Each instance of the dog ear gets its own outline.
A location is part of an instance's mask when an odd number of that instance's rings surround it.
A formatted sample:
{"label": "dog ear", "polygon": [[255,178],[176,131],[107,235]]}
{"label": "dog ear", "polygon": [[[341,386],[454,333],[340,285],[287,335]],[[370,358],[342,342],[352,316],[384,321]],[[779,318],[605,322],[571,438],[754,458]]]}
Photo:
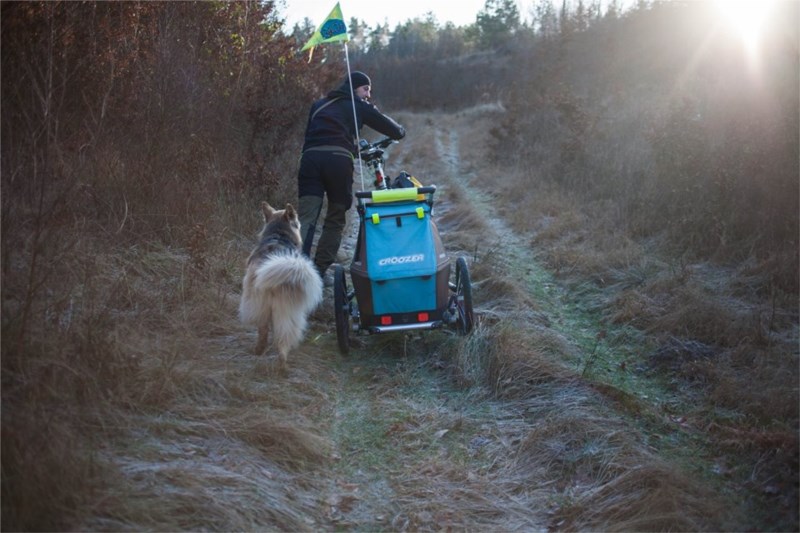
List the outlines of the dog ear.
{"label": "dog ear", "polygon": [[273,215],[275,213],[275,209],[270,206],[267,202],[262,202],[261,205],[262,212],[266,221],[270,221],[269,220]]}
{"label": "dog ear", "polygon": [[292,220],[297,218],[297,214],[294,207],[289,203],[287,203],[285,208],[284,217],[287,220]]}

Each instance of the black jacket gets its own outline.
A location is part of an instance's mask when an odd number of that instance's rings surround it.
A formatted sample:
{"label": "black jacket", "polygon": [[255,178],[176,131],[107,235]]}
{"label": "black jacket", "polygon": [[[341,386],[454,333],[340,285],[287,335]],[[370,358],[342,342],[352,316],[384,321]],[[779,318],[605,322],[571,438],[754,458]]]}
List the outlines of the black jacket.
{"label": "black jacket", "polygon": [[[303,152],[310,148],[325,146],[334,146],[344,148],[356,157],[356,130],[354,126],[353,104],[349,82],[341,86],[313,104],[310,111],[303,148]],[[356,97],[355,102],[355,110],[358,122],[358,131],[365,125],[397,141],[405,136],[405,129],[391,118],[381,113],[375,105]]]}

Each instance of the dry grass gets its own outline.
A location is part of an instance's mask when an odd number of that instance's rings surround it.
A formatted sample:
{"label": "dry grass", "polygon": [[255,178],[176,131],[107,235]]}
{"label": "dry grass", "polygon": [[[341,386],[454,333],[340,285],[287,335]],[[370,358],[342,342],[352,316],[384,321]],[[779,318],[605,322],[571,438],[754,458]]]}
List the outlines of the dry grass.
{"label": "dry grass", "polygon": [[[778,428],[791,429],[791,422],[798,419],[800,406],[795,402],[781,401],[775,398],[791,398],[795,391],[799,379],[796,358],[791,346],[786,346],[784,351],[766,348],[740,347],[723,353],[715,364],[701,363],[695,371],[697,375],[704,376],[706,381],[711,383],[711,397],[715,404],[725,408],[740,410],[757,421],[757,425],[774,425]],[[769,383],[770,387],[753,387],[751,383]]]}
{"label": "dry grass", "polygon": [[3,480],[3,525],[6,530],[68,530],[74,527],[75,510],[86,510],[107,486],[106,480],[113,470],[97,461],[97,440],[86,435],[86,421],[69,406],[58,410],[48,403],[37,406],[25,405],[25,398],[14,403],[3,401],[3,453],[2,458]]}
{"label": "dry grass", "polygon": [[[470,208],[471,190],[443,180],[437,216],[449,252],[469,258],[478,319],[474,333],[466,338],[447,333],[359,338],[347,360],[336,355],[330,296],[314,315],[306,341],[289,359],[289,372],[278,374],[268,360],[249,355],[255,336],[236,322],[236,307],[243,264],[258,224],[257,216],[219,214],[213,222],[172,232],[180,246],[131,237],[124,245],[77,231],[46,263],[47,290],[32,300],[23,345],[8,342],[23,338],[14,319],[25,307],[26,279],[13,269],[4,277],[3,430],[3,522],[6,529],[91,530],[425,530],[429,529],[684,530],[726,529],[749,521],[710,484],[680,462],[656,455],[649,431],[619,399],[642,402],[613,388],[587,383],[570,362],[587,356],[575,338],[553,326],[561,318],[533,294],[522,241],[498,236],[483,207]],[[793,356],[773,331],[756,351],[732,342],[713,362],[688,361],[675,376],[702,376],[710,399],[722,408],[745,411],[763,421],[770,412],[785,419],[784,425],[760,430],[721,420],[710,433],[727,451],[764,456],[753,485],[790,481],[775,467],[790,461],[797,444],[791,437],[798,410],[785,401],[776,409],[775,390],[784,398],[795,393],[796,373],[784,373]],[[591,260],[582,260],[578,251],[592,236],[588,232],[576,245],[575,270],[612,294],[594,302],[612,302],[605,315],[646,328],[674,320],[673,333],[692,326],[715,336],[737,316],[724,298],[713,299],[713,280],[701,269],[662,271],[658,261],[636,260],[636,246],[603,264],[594,245]],[[676,302],[726,315],[701,326],[679,321]],[[444,175],[449,163],[436,158],[421,165],[425,172]],[[569,224],[535,246],[569,242]],[[33,246],[20,249],[14,260],[25,265]],[[770,381],[773,389],[745,387],[749,380]],[[474,133],[453,122],[468,147]],[[412,126],[425,118],[408,114],[403,122]],[[431,129],[418,140],[435,146]],[[462,116],[474,126],[478,114]],[[691,416],[707,415],[700,406]]]}
{"label": "dry grass", "polygon": [[487,377],[495,394],[500,398],[513,399],[523,399],[552,392],[550,385],[567,386],[576,377],[561,363],[569,353],[576,351],[562,336],[547,328],[526,326],[516,321],[510,321],[494,330],[491,341],[490,362]]}
{"label": "dry grass", "polygon": [[[779,100],[767,114],[747,98],[759,96],[737,83],[721,91],[707,80],[726,80],[726,67],[695,57],[715,73],[697,87],[720,96],[695,109],[693,87],[675,88],[676,107],[665,96],[671,65],[685,66],[672,24],[662,24],[674,6],[652,6],[574,34],[562,52],[536,58],[512,45],[500,62],[513,57],[521,69],[493,72],[501,95],[522,93],[518,102],[486,104],[454,114],[399,114],[410,133],[386,168],[393,177],[403,168],[440,189],[436,214],[449,252],[469,258],[479,319],[469,338],[446,332],[358,339],[348,359],[337,357],[330,294],[283,374],[266,358],[250,356],[254,334],[235,320],[243,264],[258,226],[257,201],[290,201],[295,193],[296,152],[309,101],[340,76],[338,52],[312,64],[290,53],[297,43],[263,22],[273,4],[31,3],[24,7],[4,6],[2,244],[2,521],[4,530],[288,530],[797,530],[797,257],[796,210],[796,121]],[[603,357],[625,353],[631,389],[605,383],[600,371],[583,375],[602,338]],[[793,54],[779,53],[764,87],[796,108]],[[653,34],[647,69],[628,62],[641,48],[593,46],[613,35],[623,43]],[[666,246],[704,252],[707,259],[747,258],[723,270]],[[669,384],[663,396],[635,388],[654,374]],[[219,27],[196,47],[186,47],[198,28]],[[542,272],[539,260],[559,275],[558,284]],[[494,160],[486,147],[504,141]],[[408,92],[408,82],[389,89]]]}
{"label": "dry grass", "polygon": [[[3,427],[3,522],[6,529],[117,529],[219,529],[248,530],[268,524],[280,529],[306,529],[312,526],[316,500],[297,487],[298,479],[330,459],[331,445],[308,417],[320,411],[319,405],[304,415],[295,409],[321,400],[325,393],[300,387],[295,392],[276,383],[270,391],[252,381],[260,367],[243,354],[230,353],[228,334],[242,331],[235,318],[241,264],[249,244],[236,245],[222,230],[188,232],[189,244],[185,251],[148,242],[128,248],[62,227],[61,240],[67,237],[74,246],[44,264],[40,276],[48,280],[45,293],[30,300],[28,324],[24,334],[19,329],[26,279],[15,274],[4,277]],[[276,503],[266,508],[255,503],[266,500]],[[25,249],[15,256],[23,262]],[[310,372],[323,371],[312,364]]]}
{"label": "dry grass", "polygon": [[[611,529],[635,526],[645,529],[705,529],[722,522],[719,513],[710,512],[703,487],[651,456],[641,442],[645,439],[624,420],[605,414],[608,404],[604,395],[582,384],[582,379],[564,363],[579,356],[580,349],[548,326],[548,318],[532,298],[515,265],[506,256],[513,244],[505,243],[495,250],[485,242],[498,242],[485,216],[476,217],[467,207],[443,205],[442,226],[449,244],[464,249],[476,244],[470,269],[476,296],[477,328],[468,338],[451,337],[435,353],[449,362],[445,366],[455,386],[469,394],[472,409],[490,405],[495,418],[490,424],[475,413],[463,419],[443,418],[443,411],[427,411],[419,405],[412,409],[397,397],[397,389],[380,386],[373,391],[387,403],[387,413],[401,411],[394,424],[386,424],[397,447],[426,453],[416,461],[407,456],[401,470],[395,473],[391,486],[392,506],[384,518],[393,530],[490,527],[500,523],[504,529],[539,527],[562,529]],[[410,344],[370,338],[368,350],[374,356],[412,358]],[[482,459],[486,467],[464,472],[462,455]],[[413,374],[394,372],[391,384],[406,387],[413,383]],[[594,497],[609,504],[608,514],[590,505]],[[458,235],[481,232],[473,241],[459,240]],[[456,187],[448,198],[469,199]],[[531,506],[549,511],[549,515],[530,514]],[[650,500],[651,488],[656,488],[657,500]],[[435,447],[428,448],[432,434]]]}
{"label": "dry grass", "polygon": [[606,531],[663,531],[667,530],[694,531],[716,530],[718,524],[727,522],[726,527],[735,527],[739,517],[727,516],[722,520],[724,511],[719,504],[715,503],[711,492],[699,489],[696,483],[667,464],[661,464],[651,458],[645,458],[643,466],[630,468],[607,483],[600,484],[579,497],[566,508],[555,513],[554,519],[557,523],[564,521],[559,528],[570,530],[596,529]]}
{"label": "dry grass", "polygon": [[[607,204],[586,205],[547,187],[531,188],[529,174],[507,172],[502,181],[484,179],[493,171],[479,150],[465,153],[463,168],[471,168],[472,186],[503,195],[508,221],[519,231],[531,232],[533,250],[570,286],[581,292],[606,323],[632,326],[649,333],[656,344],[667,335],[709,346],[713,359],[686,359],[669,371],[686,382],[689,395],[699,390],[693,384],[703,383],[704,401],[696,407],[697,425],[716,423],[715,413],[739,416],[733,427],[751,427],[754,431],[727,429],[742,438],[738,445],[755,449],[757,453],[740,455],[738,459],[754,466],[755,471],[769,472],[750,480],[751,487],[771,493],[780,484],[789,500],[794,492],[783,476],[796,476],[797,464],[791,458],[797,440],[781,438],[783,428],[797,428],[797,414],[796,304],[763,287],[771,278],[756,264],[738,270],[681,259],[671,259],[657,239],[639,240],[620,229],[621,214]],[[708,500],[708,489],[654,458],[629,441],[630,468],[643,476],[618,475],[569,500],[603,504],[575,507],[576,514],[562,513],[551,525],[559,529],[667,529],[692,530],[713,528],[729,512]],[[574,383],[560,366],[553,367],[552,360],[565,360],[574,348],[547,329],[547,321],[536,323],[544,338],[520,334],[518,330],[494,326],[482,345],[493,363],[498,393],[531,400],[553,394],[547,383]],[[567,424],[572,435],[586,431],[584,404]],[[461,140],[480,147],[481,128],[470,128],[471,136]],[[777,442],[783,452],[764,457],[764,442]],[[479,275],[502,277],[503,266],[492,265]],[[790,521],[794,504],[782,504]],[[542,463],[529,464],[531,471],[541,471]],[[558,436],[554,442],[568,441],[570,436]],[[571,401],[560,409],[569,414]],[[751,518],[757,520],[758,511],[750,509]],[[482,269],[480,256],[475,269]]]}
{"label": "dry grass", "polygon": [[281,530],[308,530],[313,527],[317,506],[316,494],[320,487],[313,479],[286,474],[279,465],[270,463],[265,457],[234,439],[216,438],[166,437],[140,434],[137,439],[130,439],[138,448],[113,458],[119,469],[114,484],[105,492],[103,501],[82,524],[81,530],[247,530],[260,529],[266,524]]}

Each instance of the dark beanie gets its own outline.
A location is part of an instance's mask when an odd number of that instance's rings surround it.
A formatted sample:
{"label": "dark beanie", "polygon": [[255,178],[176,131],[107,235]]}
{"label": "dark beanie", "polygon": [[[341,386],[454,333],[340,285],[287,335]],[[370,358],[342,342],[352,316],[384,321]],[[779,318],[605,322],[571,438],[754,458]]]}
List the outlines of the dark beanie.
{"label": "dark beanie", "polygon": [[352,89],[355,89],[365,85],[371,85],[371,81],[369,77],[365,73],[358,71],[353,71],[350,76],[350,80]]}

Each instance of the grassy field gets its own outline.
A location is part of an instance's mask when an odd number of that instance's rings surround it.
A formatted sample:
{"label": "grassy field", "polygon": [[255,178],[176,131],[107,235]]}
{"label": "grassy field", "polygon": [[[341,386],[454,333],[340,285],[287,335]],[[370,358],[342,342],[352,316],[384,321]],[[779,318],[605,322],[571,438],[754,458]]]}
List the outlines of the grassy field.
{"label": "grassy field", "polygon": [[[436,117],[437,128],[426,128],[429,116],[404,114],[400,118],[417,134],[392,149],[391,174],[406,168],[424,183],[440,186],[435,216],[450,256],[464,256],[470,264],[478,317],[475,333],[463,339],[449,332],[357,338],[350,356],[344,360],[336,350],[331,294],[313,316],[305,343],[291,356],[287,373],[277,372],[271,359],[250,356],[255,335],[235,320],[243,264],[258,228],[258,212],[236,214],[245,221],[239,230],[194,231],[190,246],[166,246],[147,239],[118,243],[97,228],[60,226],[60,234],[71,236],[69,248],[40,250],[49,298],[30,300],[25,338],[32,339],[24,352],[14,350],[23,335],[11,320],[3,329],[3,522],[8,529],[223,530],[553,529],[559,530],[792,530],[797,526],[797,319],[778,299],[752,298],[745,274],[704,264],[677,264],[619,232],[606,234],[602,225],[584,223],[590,209],[544,192],[522,217],[482,156],[483,124],[503,111],[498,105]],[[30,262],[34,250],[23,245],[4,262],[4,306],[24,306],[27,286],[15,284],[14,268]]]}
{"label": "grassy field", "polygon": [[[5,2],[2,6],[2,148],[0,246],[2,277],[2,527],[6,530],[726,530],[798,530],[798,82],[796,2],[774,2],[757,55],[744,55],[739,38],[719,25],[722,3],[639,2],[627,13],[551,13],[544,26],[518,29],[506,43],[485,50],[470,31],[409,22],[389,45],[352,54],[374,79],[374,96],[410,133],[390,151],[389,174],[405,169],[438,189],[435,217],[450,258],[465,257],[470,267],[478,319],[474,333],[464,338],[447,331],[357,338],[347,359],[337,353],[330,291],[285,373],[277,372],[272,358],[251,356],[256,335],[236,320],[244,266],[259,229],[261,200],[280,206],[295,200],[297,163],[309,103],[342,81],[340,51],[321,47],[311,63],[281,26],[271,2]],[[340,261],[349,262],[356,234],[348,231]]]}

